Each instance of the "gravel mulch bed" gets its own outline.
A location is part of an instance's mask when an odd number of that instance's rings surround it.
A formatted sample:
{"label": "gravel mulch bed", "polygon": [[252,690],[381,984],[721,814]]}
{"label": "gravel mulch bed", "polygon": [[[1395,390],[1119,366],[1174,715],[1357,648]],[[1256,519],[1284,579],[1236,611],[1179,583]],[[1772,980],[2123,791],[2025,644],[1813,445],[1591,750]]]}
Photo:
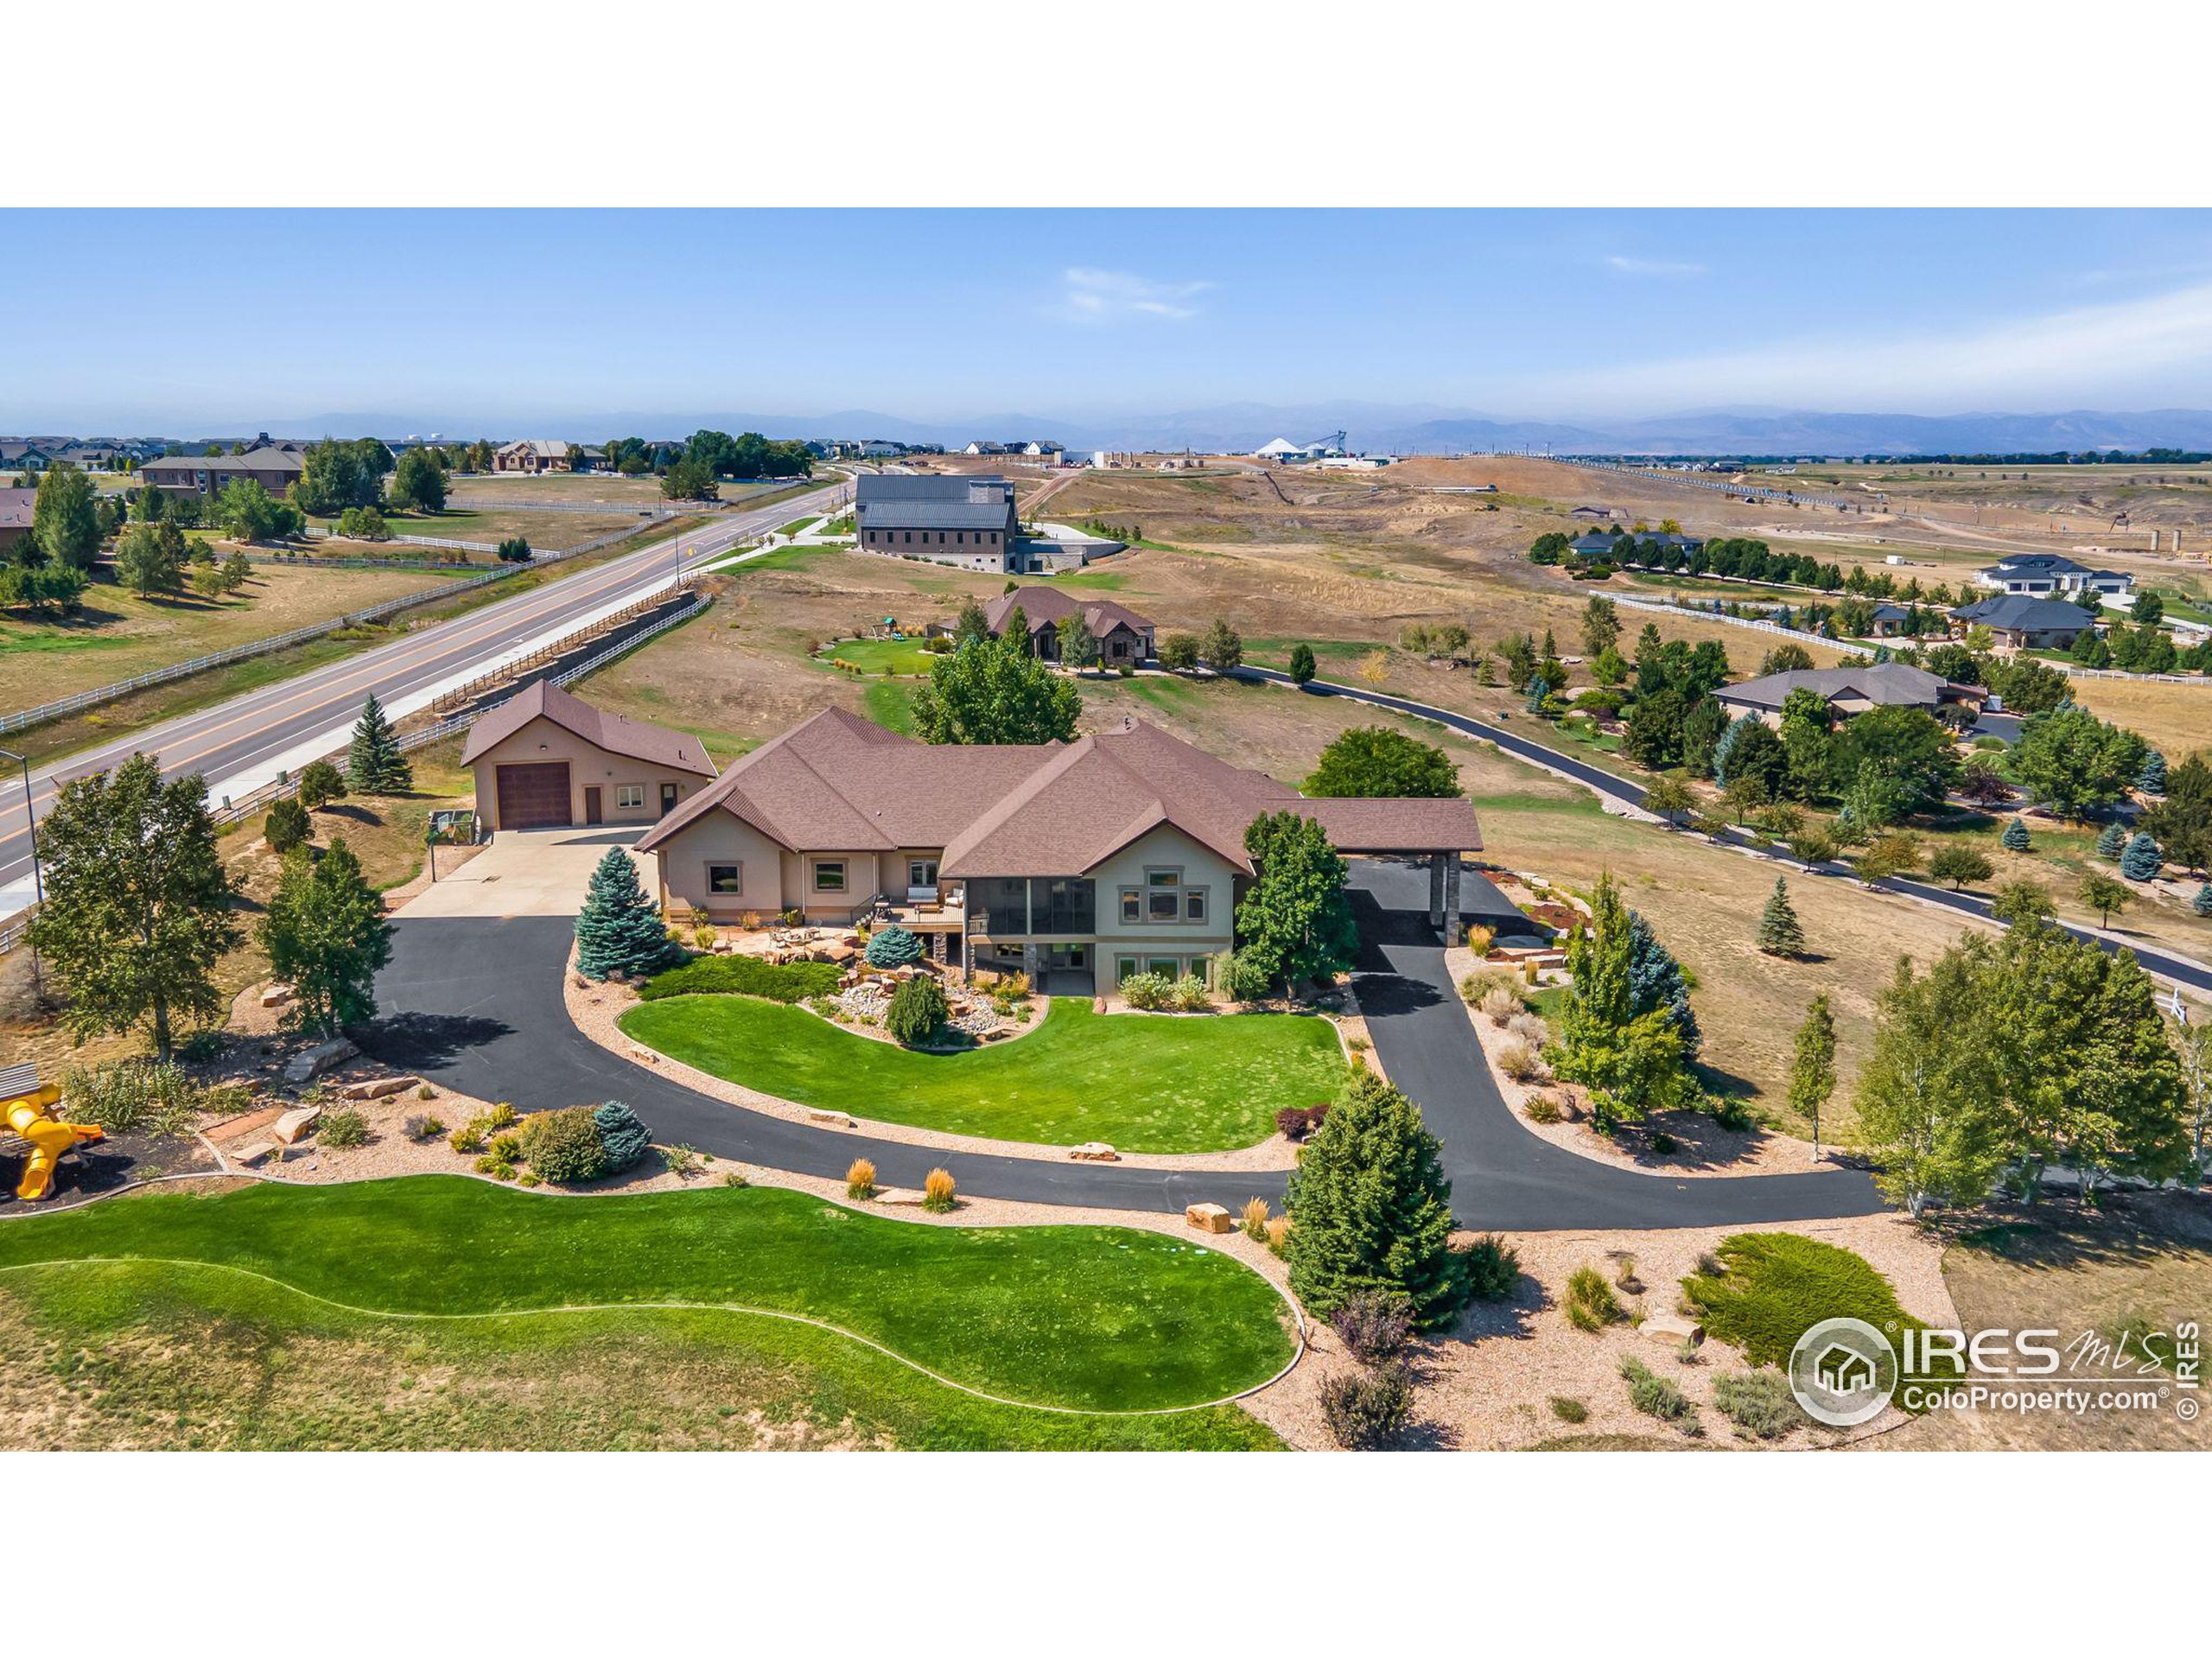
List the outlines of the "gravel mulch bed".
{"label": "gravel mulch bed", "polygon": [[[1827,1160],[1814,1159],[1812,1143],[1766,1128],[1731,1131],[1701,1111],[1656,1113],[1645,1124],[1613,1136],[1600,1135],[1586,1119],[1543,1125],[1527,1116],[1528,1103],[1541,1096],[1580,1109],[1580,1090],[1541,1077],[1524,1084],[1509,1077],[1497,1064],[1503,1049],[1518,1039],[1460,999],[1460,1004],[1482,1046],[1497,1084],[1524,1128],[1556,1146],[1596,1161],[1657,1175],[1703,1177],[1803,1172],[1827,1166]],[[1484,965],[1463,946],[1447,950],[1445,962],[1453,985]],[[1673,1154],[1661,1154],[1650,1148],[1649,1135],[1656,1130],[1673,1135],[1679,1145]]]}

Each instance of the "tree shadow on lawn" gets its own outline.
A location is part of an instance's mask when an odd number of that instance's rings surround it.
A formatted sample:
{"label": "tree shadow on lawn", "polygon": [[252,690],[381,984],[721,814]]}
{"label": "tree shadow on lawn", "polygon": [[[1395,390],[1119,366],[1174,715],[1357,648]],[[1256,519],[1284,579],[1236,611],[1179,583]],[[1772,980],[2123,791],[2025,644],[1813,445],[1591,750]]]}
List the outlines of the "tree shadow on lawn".
{"label": "tree shadow on lawn", "polygon": [[378,1020],[351,1033],[366,1054],[399,1070],[412,1071],[435,1071],[451,1065],[465,1052],[512,1033],[513,1028],[502,1020],[483,1016],[408,1012]]}
{"label": "tree shadow on lawn", "polygon": [[2146,1262],[2180,1249],[2212,1249],[2212,1195],[2171,1191],[2106,1192],[2098,1210],[2084,1211],[2069,1198],[2044,1198],[2032,1205],[1994,1205],[1961,1217],[1943,1230],[1949,1244],[2029,1268],[2061,1270]]}

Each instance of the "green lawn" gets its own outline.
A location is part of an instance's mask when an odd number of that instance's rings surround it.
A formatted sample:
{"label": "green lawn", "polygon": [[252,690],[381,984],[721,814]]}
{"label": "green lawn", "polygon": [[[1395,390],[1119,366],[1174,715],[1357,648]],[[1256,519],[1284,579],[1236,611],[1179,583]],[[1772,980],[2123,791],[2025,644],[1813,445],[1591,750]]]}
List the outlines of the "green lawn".
{"label": "green lawn", "polygon": [[1095,1014],[1087,998],[1056,998],[1041,1027],[1008,1043],[954,1054],[920,1054],[845,1032],[800,1009],[734,995],[670,998],[633,1008],[620,1023],[633,1039],[710,1073],[791,1101],[951,1133],[1058,1145],[1103,1140],[1126,1152],[1188,1153],[1245,1147],[1268,1136],[1278,1109],[1333,1099],[1345,1074],[1335,1030],[1322,1018],[1271,1014],[1182,1018]]}
{"label": "green lawn", "polygon": [[817,660],[826,665],[834,658],[850,663],[868,675],[923,676],[928,673],[937,656],[923,650],[918,639],[846,639],[827,646]]}
{"label": "green lawn", "polygon": [[887,679],[879,679],[867,684],[862,694],[862,710],[872,721],[894,733],[911,737],[915,733],[910,692],[906,686]]}
{"label": "green lawn", "polygon": [[[761,1318],[759,1310],[804,1315],[859,1334],[957,1383],[1028,1405],[1114,1412],[1193,1406],[1263,1382],[1291,1357],[1280,1298],[1263,1280],[1226,1256],[1173,1237],[1113,1227],[942,1228],[881,1218],[781,1189],[745,1187],[583,1199],[525,1194],[458,1178],[423,1176],[327,1187],[258,1185],[209,1195],[161,1191],[0,1227],[0,1291],[44,1275],[13,1271],[30,1264],[123,1259],[162,1263],[169,1294],[222,1300],[245,1294],[263,1317],[402,1322],[429,1338],[481,1324],[524,1331],[534,1309],[559,1331],[587,1330],[610,1304],[735,1304],[757,1312],[741,1318],[720,1306],[677,1311],[738,1322],[754,1345],[773,1345],[786,1321]],[[957,1392],[907,1371],[937,1396]]]}

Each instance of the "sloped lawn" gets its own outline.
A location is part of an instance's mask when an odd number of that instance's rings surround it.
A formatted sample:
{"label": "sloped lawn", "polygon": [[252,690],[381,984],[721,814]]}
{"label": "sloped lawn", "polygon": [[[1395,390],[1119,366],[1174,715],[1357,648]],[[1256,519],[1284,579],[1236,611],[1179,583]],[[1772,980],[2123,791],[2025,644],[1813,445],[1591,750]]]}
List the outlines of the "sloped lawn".
{"label": "sloped lawn", "polygon": [[[26,1264],[130,1262],[131,1274],[156,1273],[163,1292],[221,1308],[245,1296],[264,1319],[353,1321],[426,1314],[425,1338],[466,1335],[456,1325],[513,1331],[515,1346],[551,1339],[526,1328],[545,1322],[569,1332],[606,1319],[632,1331],[650,1304],[724,1304],[809,1316],[862,1336],[950,1380],[1020,1404],[1121,1411],[1200,1405],[1267,1380],[1292,1354],[1280,1299],[1266,1281],[1226,1256],[1167,1236],[1106,1227],[938,1228],[873,1217],[786,1190],[748,1187],[582,1199],[524,1194],[455,1177],[420,1177],[325,1187],[253,1186],[212,1195],[159,1192],[0,1225],[0,1296],[24,1283]],[[696,1331],[702,1317],[735,1319],[751,1349],[821,1348],[813,1326],[696,1309],[674,1309]],[[898,1387],[950,1398],[957,1392],[899,1367]],[[468,1318],[565,1310],[543,1320]],[[848,1362],[870,1351],[841,1338]],[[113,1270],[86,1266],[87,1284]]]}
{"label": "sloped lawn", "polygon": [[622,1029],[636,1041],[709,1073],[791,1101],[949,1133],[1061,1145],[1102,1140],[1125,1152],[1190,1153],[1249,1147],[1270,1135],[1278,1109],[1333,1100],[1345,1073],[1334,1029],[1322,1018],[1274,1014],[1185,1017],[1095,1014],[1088,998],[1054,998],[1048,1018],[1027,1036],[951,1055],[917,1053],[846,1032],[808,1012],[743,996],[671,997],[637,1007],[621,1018]]}

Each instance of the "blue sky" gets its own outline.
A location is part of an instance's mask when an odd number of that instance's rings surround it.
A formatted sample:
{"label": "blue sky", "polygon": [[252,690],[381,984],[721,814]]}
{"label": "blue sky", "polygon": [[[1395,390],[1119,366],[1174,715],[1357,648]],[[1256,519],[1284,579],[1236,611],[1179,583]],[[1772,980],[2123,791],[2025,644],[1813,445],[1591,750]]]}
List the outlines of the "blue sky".
{"label": "blue sky", "polygon": [[1930,413],[2212,404],[2212,214],[2197,212],[10,212],[0,302],[12,322],[0,387],[0,429],[220,431],[346,410],[515,428],[541,417],[706,409],[798,414],[865,407],[923,420],[1017,410],[1086,418],[1249,402],[1301,405],[1343,399],[1554,419],[1616,417],[1728,405]]}

